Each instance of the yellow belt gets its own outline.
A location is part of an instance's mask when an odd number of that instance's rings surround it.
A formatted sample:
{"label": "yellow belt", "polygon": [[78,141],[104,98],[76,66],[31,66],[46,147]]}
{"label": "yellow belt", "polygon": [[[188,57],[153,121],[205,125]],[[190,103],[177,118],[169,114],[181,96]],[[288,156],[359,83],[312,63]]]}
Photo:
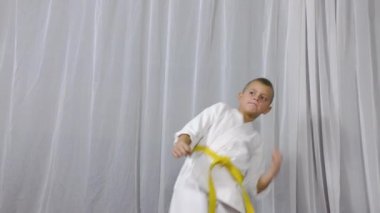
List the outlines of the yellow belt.
{"label": "yellow belt", "polygon": [[209,187],[209,200],[208,213],[215,213],[217,200],[216,197],[216,193],[212,176],[212,170],[215,166],[220,164],[227,169],[230,174],[239,185],[241,189],[245,207],[246,213],[254,213],[254,208],[250,201],[250,198],[246,190],[243,185],[244,176],[242,175],[240,171],[231,161],[229,157],[225,156],[221,156],[212,150],[205,146],[197,145],[193,151],[202,152],[212,158],[212,162],[209,169],[208,181]]}

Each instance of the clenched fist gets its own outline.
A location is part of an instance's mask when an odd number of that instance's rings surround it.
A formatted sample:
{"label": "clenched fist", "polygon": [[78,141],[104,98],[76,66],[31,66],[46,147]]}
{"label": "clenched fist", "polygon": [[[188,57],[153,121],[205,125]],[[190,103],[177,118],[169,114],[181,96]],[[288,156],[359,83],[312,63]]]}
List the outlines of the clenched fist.
{"label": "clenched fist", "polygon": [[179,136],[177,141],[174,145],[172,151],[173,156],[177,158],[179,158],[185,156],[191,155],[191,145],[190,147],[191,141],[190,136],[186,134],[184,134]]}

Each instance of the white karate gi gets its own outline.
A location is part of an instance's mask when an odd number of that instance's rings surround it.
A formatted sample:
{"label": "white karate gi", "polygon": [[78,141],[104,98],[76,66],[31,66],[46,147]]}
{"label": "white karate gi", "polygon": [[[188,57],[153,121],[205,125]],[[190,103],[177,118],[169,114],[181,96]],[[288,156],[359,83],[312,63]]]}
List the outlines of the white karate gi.
{"label": "white karate gi", "polygon": [[[257,194],[256,185],[258,178],[264,173],[263,144],[259,138],[258,132],[254,130],[252,122],[244,123],[243,116],[237,109],[231,108],[223,103],[218,103],[206,109],[185,125],[183,129],[176,133],[176,141],[179,135],[184,134],[188,134],[192,140],[191,148],[193,148],[198,144],[208,147],[220,155],[229,156],[233,164],[238,167],[245,177],[244,181],[244,185],[251,196]],[[207,212],[208,208],[208,173],[211,160],[207,155],[202,152],[194,152],[191,156],[186,159],[175,184],[170,208],[170,213],[200,213]],[[238,184],[232,178],[226,169],[220,166],[216,166],[213,170],[213,177],[218,201],[217,212],[245,212],[245,209],[240,188]]]}

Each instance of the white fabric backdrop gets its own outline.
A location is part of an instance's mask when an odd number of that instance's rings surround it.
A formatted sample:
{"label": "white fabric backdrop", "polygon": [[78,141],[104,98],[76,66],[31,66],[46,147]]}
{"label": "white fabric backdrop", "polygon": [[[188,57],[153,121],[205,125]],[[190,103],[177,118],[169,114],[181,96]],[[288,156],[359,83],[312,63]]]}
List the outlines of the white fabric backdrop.
{"label": "white fabric backdrop", "polygon": [[321,1],[317,0],[250,1],[208,0],[189,1],[75,0],[1,0],[0,5],[0,213],[108,213],[167,212],[173,185],[182,162],[173,158],[170,153],[174,133],[203,108],[218,101],[224,101],[236,107],[236,96],[246,82],[254,77],[265,76],[272,80],[276,89],[276,96],[272,112],[255,123],[267,140],[267,154],[275,145],[280,147],[284,158],[283,166],[270,194],[256,203],[257,212],[287,213],[364,212],[376,213],[380,211],[380,147],[379,143],[380,113],[380,79],[379,68],[380,54],[380,2],[376,0]]}

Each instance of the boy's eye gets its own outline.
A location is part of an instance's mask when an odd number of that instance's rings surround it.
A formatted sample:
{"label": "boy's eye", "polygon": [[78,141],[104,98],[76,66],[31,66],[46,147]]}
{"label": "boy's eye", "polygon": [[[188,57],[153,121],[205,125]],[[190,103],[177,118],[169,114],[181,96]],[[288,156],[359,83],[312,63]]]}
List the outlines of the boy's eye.
{"label": "boy's eye", "polygon": [[[268,98],[267,97],[260,94],[259,94],[257,98],[258,101],[261,102],[267,102],[268,100]],[[253,90],[254,91],[249,91],[248,94],[252,96],[254,96],[258,93],[257,92]]]}
{"label": "boy's eye", "polygon": [[265,102],[269,99],[267,97],[263,96],[259,96],[258,99],[260,102]]}

